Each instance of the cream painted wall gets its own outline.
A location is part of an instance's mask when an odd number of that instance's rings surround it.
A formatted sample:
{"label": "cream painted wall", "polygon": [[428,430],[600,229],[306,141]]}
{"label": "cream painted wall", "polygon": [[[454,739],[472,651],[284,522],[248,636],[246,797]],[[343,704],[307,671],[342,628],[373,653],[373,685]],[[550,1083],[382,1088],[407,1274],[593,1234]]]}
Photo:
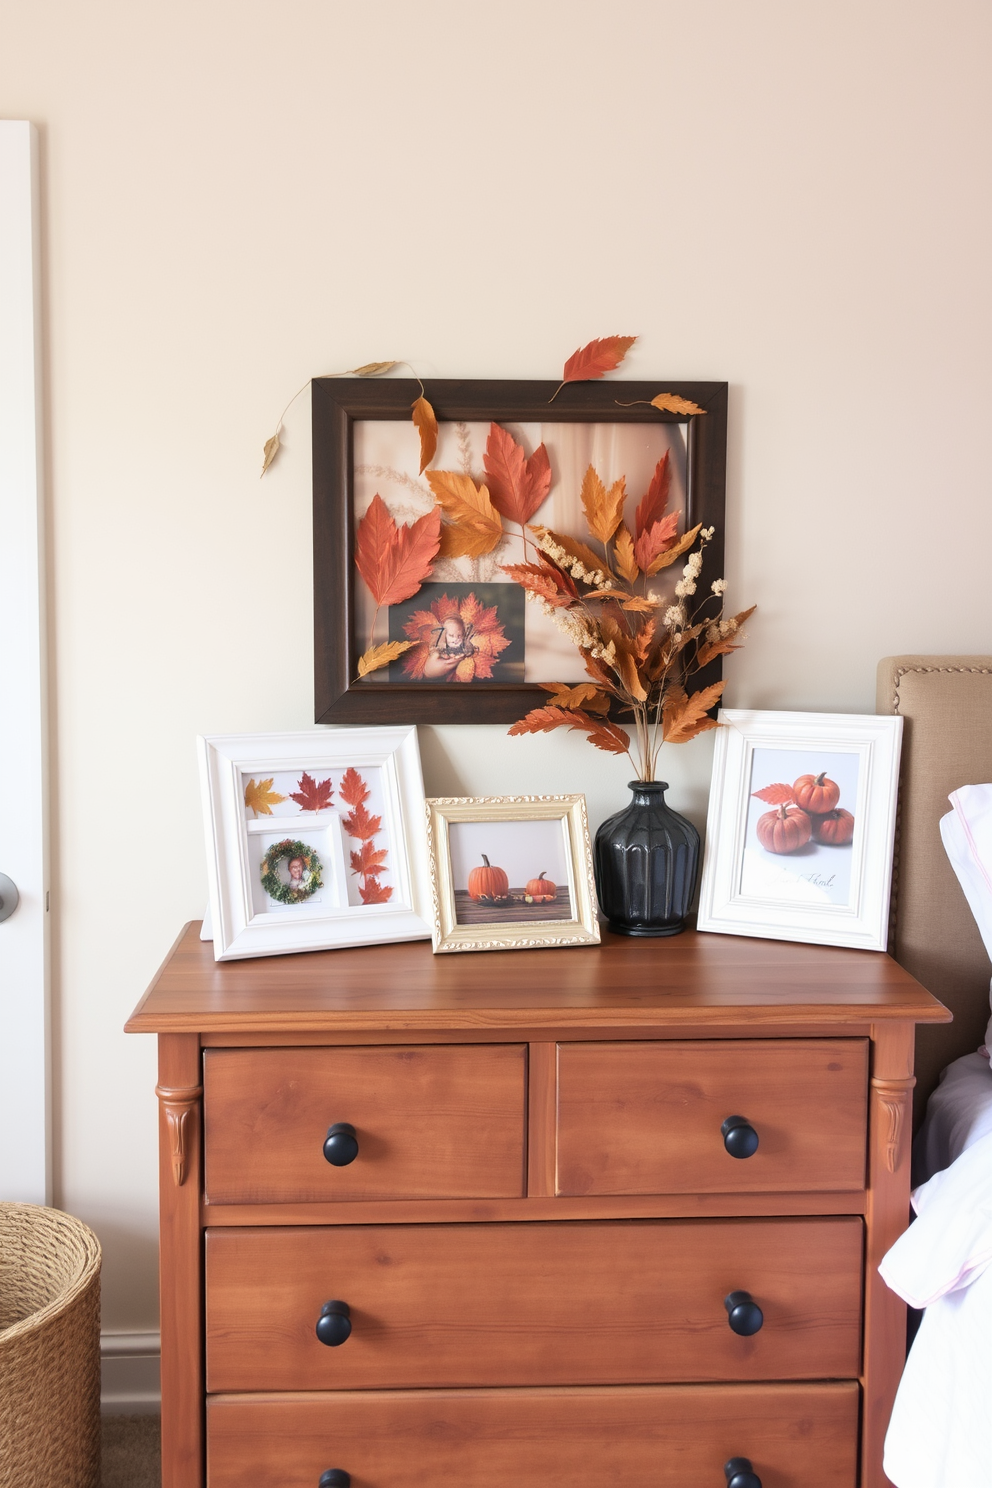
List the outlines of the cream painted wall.
{"label": "cream painted wall", "polygon": [[[732,386],[728,530],[732,602],[761,601],[748,648],[729,668],[736,705],[871,710],[876,658],[896,650],[992,650],[986,576],[992,522],[986,433],[990,403],[989,7],[984,0],[749,0],[499,0],[372,0],[2,1],[0,112],[36,121],[44,137],[57,793],[58,1201],[94,1224],[106,1243],[105,1327],[128,1330],[156,1325],[153,1041],[123,1036],[120,1026],[185,919],[199,915],[205,895],[193,738],[198,731],[295,729],[311,722],[311,647],[277,623],[290,593],[308,615],[310,547],[307,399],[293,405],[284,455],[261,484],[258,453],[287,397],[311,376],[378,358],[409,358],[425,376],[549,376],[589,337],[639,332],[630,376],[727,378]],[[623,802],[626,768],[570,739],[507,740],[500,729],[422,731],[429,790],[586,789],[594,822]],[[702,740],[665,763],[678,802],[704,813],[710,750]]]}

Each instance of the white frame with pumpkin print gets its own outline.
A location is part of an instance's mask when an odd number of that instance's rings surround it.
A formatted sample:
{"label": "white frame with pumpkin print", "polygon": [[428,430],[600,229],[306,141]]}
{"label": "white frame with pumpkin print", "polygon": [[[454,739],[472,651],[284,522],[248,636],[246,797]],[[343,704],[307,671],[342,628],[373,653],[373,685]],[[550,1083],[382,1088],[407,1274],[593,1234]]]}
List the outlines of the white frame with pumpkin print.
{"label": "white frame with pumpkin print", "polygon": [[[220,960],[429,938],[429,884],[422,775],[416,727],[321,728],[295,733],[202,737],[198,740],[214,956]],[[297,841],[316,856],[317,873],[293,873],[294,854],[287,869],[278,850]],[[263,878],[268,853],[276,856],[276,877],[266,889]]]}
{"label": "white frame with pumpkin print", "polygon": [[728,710],[718,715],[697,926],[702,931],[800,941],[886,951],[902,728],[902,717]]}
{"label": "white frame with pumpkin print", "polygon": [[[432,940],[434,953],[596,945],[600,937],[585,796],[575,795],[434,798],[427,801],[430,872],[433,905]],[[521,866],[507,873],[495,852],[492,864],[482,852],[492,838]],[[485,883],[485,893],[476,893],[472,879],[483,871],[495,877]],[[465,852],[470,837],[472,870]],[[556,893],[546,893],[549,880]]]}

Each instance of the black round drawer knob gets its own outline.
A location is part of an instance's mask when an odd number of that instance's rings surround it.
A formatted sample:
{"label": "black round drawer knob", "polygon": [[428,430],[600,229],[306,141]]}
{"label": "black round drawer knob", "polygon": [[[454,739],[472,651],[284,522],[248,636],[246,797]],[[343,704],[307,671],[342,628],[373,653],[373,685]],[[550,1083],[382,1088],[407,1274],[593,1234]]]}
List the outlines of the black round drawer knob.
{"label": "black round drawer knob", "polygon": [[331,1468],[322,1473],[318,1483],[318,1488],[350,1488],[351,1482],[351,1476],[346,1470]]}
{"label": "black round drawer knob", "polygon": [[353,1162],[359,1154],[359,1147],[354,1126],[344,1121],[330,1125],[323,1147],[323,1154],[328,1163],[337,1167],[343,1167]]}
{"label": "black round drawer knob", "polygon": [[328,1347],[336,1347],[346,1342],[352,1331],[349,1306],[345,1301],[331,1300],[324,1304],[320,1317],[316,1325],[316,1334],[319,1341]]}
{"label": "black round drawer knob", "polygon": [[729,1155],[738,1159],[750,1158],[757,1150],[759,1143],[758,1134],[752,1125],[741,1115],[731,1115],[723,1122],[721,1128],[725,1148]]}
{"label": "black round drawer knob", "polygon": [[737,1457],[727,1462],[724,1469],[727,1480],[727,1488],[762,1488],[761,1479],[753,1472],[751,1462],[747,1458]]}
{"label": "black round drawer knob", "polygon": [[728,1314],[729,1325],[732,1331],[741,1336],[752,1336],[762,1328],[764,1319],[762,1311],[747,1291],[734,1291],[725,1297],[724,1304]]}

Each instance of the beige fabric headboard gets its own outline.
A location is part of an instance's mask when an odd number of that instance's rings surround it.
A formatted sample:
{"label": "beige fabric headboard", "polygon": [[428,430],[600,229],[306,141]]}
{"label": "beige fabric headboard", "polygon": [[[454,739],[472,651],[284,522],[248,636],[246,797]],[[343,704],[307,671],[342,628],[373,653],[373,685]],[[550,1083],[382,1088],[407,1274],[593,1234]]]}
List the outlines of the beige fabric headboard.
{"label": "beige fabric headboard", "polygon": [[940,838],[939,820],[950,809],[948,793],[961,785],[992,782],[992,656],[909,656],[886,657],[878,666],[877,713],[901,714],[905,719],[893,893],[893,927],[889,947],[896,959],[955,1014],[953,1024],[923,1027],[917,1033],[917,1110],[919,1114],[944,1065],[983,1043],[989,1016],[989,984],[992,966]]}

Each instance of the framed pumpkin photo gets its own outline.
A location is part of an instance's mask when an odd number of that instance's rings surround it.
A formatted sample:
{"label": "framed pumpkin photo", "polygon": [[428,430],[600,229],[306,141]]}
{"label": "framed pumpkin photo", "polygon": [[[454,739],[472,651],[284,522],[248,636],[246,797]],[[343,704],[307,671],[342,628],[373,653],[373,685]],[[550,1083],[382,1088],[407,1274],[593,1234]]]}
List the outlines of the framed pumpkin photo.
{"label": "framed pumpkin photo", "polygon": [[430,935],[427,848],[424,821],[424,789],[415,727],[303,731],[283,734],[215,736],[198,738],[210,900],[209,915],[216,960],[426,938]]}
{"label": "framed pumpkin photo", "polygon": [[431,886],[433,907],[432,938],[434,952],[474,951],[597,944],[600,939],[585,798],[581,795],[435,798],[427,800]]}
{"label": "framed pumpkin photo", "polygon": [[[588,515],[600,497],[629,535],[628,573],[659,604],[673,597],[684,537],[695,528],[714,529],[707,561],[722,575],[726,462],[727,384],[706,382],[525,382],[385,380],[317,378],[312,383],[315,668],[315,716],[317,723],[437,722],[512,723],[546,698],[541,685],[588,680],[573,638],[557,625],[539,590],[554,573],[569,585],[568,566],[582,577],[611,566]],[[714,660],[701,683],[719,680],[720,661]]]}
{"label": "framed pumpkin photo", "polygon": [[716,737],[697,925],[698,930],[886,951],[902,728],[901,717],[720,710]]}

